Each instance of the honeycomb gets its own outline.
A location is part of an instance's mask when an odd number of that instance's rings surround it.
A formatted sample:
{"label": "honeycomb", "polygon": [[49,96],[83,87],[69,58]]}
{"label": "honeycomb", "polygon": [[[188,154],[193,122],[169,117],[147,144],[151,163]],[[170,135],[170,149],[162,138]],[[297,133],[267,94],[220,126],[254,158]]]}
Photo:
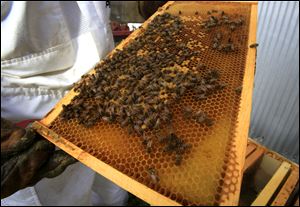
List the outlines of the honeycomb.
{"label": "honeycomb", "polygon": [[[173,155],[164,153],[162,144],[155,140],[153,144],[155,148],[148,154],[142,144],[138,135],[130,134],[117,123],[107,123],[103,121],[97,122],[94,126],[87,128],[80,124],[76,119],[64,120],[58,117],[51,123],[50,129],[98,159],[108,164],[123,173],[163,195],[183,205],[216,205],[225,200],[230,193],[236,193],[239,175],[236,152],[232,150],[235,144],[234,135],[241,94],[236,92],[236,88],[242,85],[246,60],[250,15],[250,5],[227,6],[217,5],[210,3],[204,3],[186,8],[186,4],[176,3],[167,8],[167,12],[180,17],[185,26],[177,39],[194,50],[201,52],[188,61],[184,61],[181,65],[195,71],[199,62],[203,63],[209,68],[217,68],[221,74],[220,81],[226,83],[226,88],[214,93],[204,100],[196,101],[194,91],[187,91],[181,99],[170,107],[173,114],[173,129],[181,139],[192,146],[187,156],[184,156],[180,166],[175,165]],[[211,47],[214,36],[217,30],[227,34],[228,32],[219,28],[207,31],[201,27],[201,22],[209,17],[207,12],[213,9],[221,10],[233,17],[238,17],[242,14],[245,21],[244,26],[231,33],[231,37],[237,45],[237,50],[230,53],[224,53],[216,50]],[[188,106],[195,110],[201,109],[214,119],[214,124],[210,126],[199,124],[194,120],[184,118],[181,111],[184,106]],[[154,183],[149,174],[149,169],[155,169],[159,182]],[[155,136],[153,131],[147,131],[147,136]],[[199,73],[204,74],[205,70],[199,70]],[[93,100],[86,100],[92,104]]]}

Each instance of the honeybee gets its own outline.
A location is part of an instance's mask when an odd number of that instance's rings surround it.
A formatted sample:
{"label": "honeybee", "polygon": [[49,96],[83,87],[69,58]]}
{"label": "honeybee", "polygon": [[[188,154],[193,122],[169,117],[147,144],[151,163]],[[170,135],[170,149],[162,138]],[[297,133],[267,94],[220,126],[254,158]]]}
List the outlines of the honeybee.
{"label": "honeybee", "polygon": [[152,149],[152,145],[153,143],[152,139],[144,139],[144,144],[146,145],[146,149],[147,153],[151,153]]}
{"label": "honeybee", "polygon": [[182,154],[176,154],[175,157],[175,165],[179,166],[181,164],[182,160]]}
{"label": "honeybee", "polygon": [[212,126],[214,123],[213,119],[207,117],[205,120],[205,124],[208,126]]}
{"label": "honeybee", "polygon": [[156,129],[158,129],[160,126],[160,122],[161,124],[160,119],[161,118],[157,118],[157,119],[153,128]]}
{"label": "honeybee", "polygon": [[192,113],[193,113],[192,109],[189,107],[185,106],[183,109],[183,114],[186,119],[187,117],[187,119],[192,117]]}
{"label": "honeybee", "polygon": [[229,29],[230,27],[231,31],[234,31],[236,28],[236,24],[233,22],[231,23]]}
{"label": "honeybee", "polygon": [[218,43],[216,42],[214,42],[212,48],[214,49],[218,48]]}
{"label": "honeybee", "polygon": [[235,92],[238,94],[241,94],[242,90],[242,86],[239,86],[235,88]]}
{"label": "honeybee", "polygon": [[160,180],[160,179],[155,169],[153,168],[149,168],[147,171],[148,173],[152,183],[157,184]]}
{"label": "honeybee", "polygon": [[111,123],[112,121],[110,117],[104,116],[103,115],[102,120],[108,123]]}
{"label": "honeybee", "polygon": [[251,48],[256,48],[260,45],[258,43],[254,43],[249,46]]}
{"label": "honeybee", "polygon": [[196,99],[201,100],[205,100],[207,98],[206,94],[197,94],[196,97]]}

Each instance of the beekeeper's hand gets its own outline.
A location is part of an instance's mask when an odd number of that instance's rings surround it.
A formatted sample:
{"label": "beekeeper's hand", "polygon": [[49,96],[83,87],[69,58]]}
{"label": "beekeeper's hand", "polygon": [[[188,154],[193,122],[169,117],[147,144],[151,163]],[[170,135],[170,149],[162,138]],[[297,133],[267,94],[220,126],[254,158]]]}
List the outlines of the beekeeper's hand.
{"label": "beekeeper's hand", "polygon": [[28,127],[25,129],[18,127],[6,120],[1,118],[1,199],[9,196],[19,190],[34,185],[43,178],[51,178],[57,176],[63,172],[68,165],[73,164],[76,160],[61,150],[55,151],[55,146],[51,143],[43,138],[35,132],[32,128]]}

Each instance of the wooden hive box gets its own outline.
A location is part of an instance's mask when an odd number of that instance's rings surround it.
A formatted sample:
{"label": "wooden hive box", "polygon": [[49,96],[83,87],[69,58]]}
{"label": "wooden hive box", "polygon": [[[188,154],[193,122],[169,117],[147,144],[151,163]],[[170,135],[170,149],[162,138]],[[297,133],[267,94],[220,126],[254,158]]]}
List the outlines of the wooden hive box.
{"label": "wooden hive box", "polygon": [[297,202],[299,190],[297,186],[299,185],[299,165],[287,159],[274,151],[270,150],[249,138],[246,153],[246,159],[244,167],[244,176],[240,198],[239,206],[284,206],[297,205]]}
{"label": "wooden hive box", "polygon": [[[121,50],[133,41],[147,29],[147,25],[156,17],[166,12],[179,17],[185,26],[178,39],[192,49],[200,51],[200,55],[184,63],[184,67],[194,71],[199,62],[203,63],[210,68],[217,68],[221,75],[221,81],[227,84],[225,89],[212,95],[202,102],[198,102],[193,99],[193,93],[189,92],[177,103],[170,109],[174,112],[173,124],[174,130],[186,142],[192,145],[189,155],[184,158],[180,167],[173,164],[171,156],[163,153],[157,149],[151,154],[147,154],[142,146],[138,136],[128,134],[117,124],[108,124],[101,121],[92,127],[88,128],[78,124],[76,120],[62,121],[59,116],[64,106],[70,103],[77,93],[72,90],[41,120],[32,125],[43,136],[81,162],[126,190],[152,205],[234,205],[238,204],[246,150],[250,117],[255,66],[256,49],[248,47],[256,41],[257,2],[168,2],[143,24],[141,28],[132,33],[129,37],[118,45],[107,57],[112,57],[117,50]],[[214,31],[209,31],[202,29],[201,22],[210,16],[207,12],[215,9],[219,16],[222,10],[230,16],[235,17],[243,16],[245,21],[241,29],[236,29],[236,35],[231,37],[239,44],[233,53],[223,53],[212,48],[211,42],[215,35]],[[210,127],[200,125],[192,121],[186,121],[181,116],[181,108],[185,105],[189,105],[195,109],[202,109],[214,118],[214,125]],[[146,171],[151,167],[156,169],[160,179],[159,183],[153,184]],[[241,93],[236,93],[236,88],[242,88]],[[102,61],[95,67],[101,67]],[[94,68],[89,74],[95,73]]]}

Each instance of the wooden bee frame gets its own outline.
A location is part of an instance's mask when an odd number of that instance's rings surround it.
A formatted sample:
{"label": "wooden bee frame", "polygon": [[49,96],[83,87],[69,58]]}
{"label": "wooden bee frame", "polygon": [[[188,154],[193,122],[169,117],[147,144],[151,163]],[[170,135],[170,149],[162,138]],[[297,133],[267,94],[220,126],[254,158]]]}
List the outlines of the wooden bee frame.
{"label": "wooden bee frame", "polygon": [[[139,182],[100,160],[79,147],[75,145],[49,128],[51,124],[58,116],[62,110],[62,104],[68,104],[76,94],[72,89],[43,119],[33,124],[33,126],[40,134],[60,148],[84,164],[126,190],[152,205],[167,205],[176,206],[181,204],[161,194]],[[221,205],[238,205],[240,189],[242,178],[242,173],[245,160],[245,157],[250,119],[253,87],[255,68],[255,62],[256,50],[252,48],[248,48],[245,67],[240,103],[235,134],[236,139],[233,148],[235,149],[237,158],[237,164],[239,172],[237,190],[233,193],[229,193],[227,197],[222,199]],[[162,7],[145,22],[140,29],[135,31],[125,40],[120,43],[109,55],[112,55],[117,49],[121,49],[129,43],[133,39],[138,36],[147,25],[158,15],[164,13],[168,9],[178,9],[177,5],[181,4],[190,4],[199,5],[200,9],[202,4],[209,4],[213,2],[176,2],[172,1],[167,3]],[[225,5],[249,5],[251,11],[250,14],[250,19],[248,39],[248,46],[256,42],[257,10],[257,2],[219,2],[216,4]],[[188,13],[195,14],[195,11],[188,7],[181,11],[182,14]],[[92,70],[89,74],[92,74],[96,71]]]}

